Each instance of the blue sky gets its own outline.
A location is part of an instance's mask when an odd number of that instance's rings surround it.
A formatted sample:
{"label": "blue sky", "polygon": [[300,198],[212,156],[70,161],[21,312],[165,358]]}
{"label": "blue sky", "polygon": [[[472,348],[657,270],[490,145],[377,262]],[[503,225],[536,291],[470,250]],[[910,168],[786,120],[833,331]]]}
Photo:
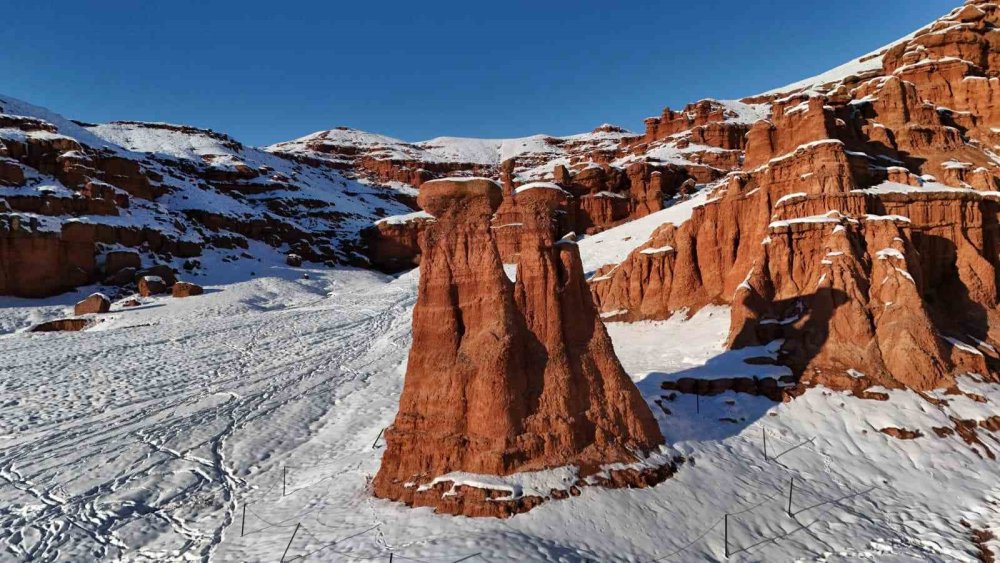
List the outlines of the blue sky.
{"label": "blue sky", "polygon": [[961,0],[842,0],[835,2],[743,0],[634,2],[540,0],[495,2],[295,1],[186,1],[155,2],[78,0],[5,3],[0,28],[0,92],[88,121],[127,119],[181,123],[224,131],[249,144],[269,144],[342,124],[414,141],[441,135],[500,137],[583,132],[607,121],[641,131],[643,118],[705,97],[734,98],[757,93],[822,72],[907,34],[959,5]]}

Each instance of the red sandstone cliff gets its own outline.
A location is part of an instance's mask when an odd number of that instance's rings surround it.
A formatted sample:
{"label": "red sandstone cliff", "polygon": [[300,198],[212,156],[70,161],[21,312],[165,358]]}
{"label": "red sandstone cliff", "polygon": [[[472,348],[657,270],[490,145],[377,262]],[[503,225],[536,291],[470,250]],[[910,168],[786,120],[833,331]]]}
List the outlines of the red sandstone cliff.
{"label": "red sandstone cliff", "polygon": [[[927,389],[951,385],[953,374],[971,371],[997,378],[998,264],[1000,260],[997,223],[1000,162],[993,150],[1000,118],[993,109],[1000,76],[999,8],[990,2],[971,2],[872,59],[882,66],[796,91],[757,97],[744,101],[770,104],[771,116],[750,126],[746,134],[744,167],[716,185],[712,198],[681,225],[665,225],[621,264],[603,267],[590,283],[601,308],[627,319],[661,319],[683,309],[690,312],[709,303],[733,303],[732,346],[742,346],[784,339],[780,358],[807,382],[861,390],[873,384]],[[668,135],[677,127],[718,121],[713,111],[696,109],[683,117],[670,113],[650,122],[645,140]]]}

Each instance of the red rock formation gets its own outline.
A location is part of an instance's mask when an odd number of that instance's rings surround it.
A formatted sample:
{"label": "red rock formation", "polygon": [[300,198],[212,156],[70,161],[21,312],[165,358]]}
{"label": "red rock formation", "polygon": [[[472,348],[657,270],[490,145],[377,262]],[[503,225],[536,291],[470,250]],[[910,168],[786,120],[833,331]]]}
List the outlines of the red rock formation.
{"label": "red rock formation", "polygon": [[646,133],[639,141],[646,143],[667,139],[681,132],[690,131],[696,136],[700,144],[726,149],[742,149],[747,130],[745,125],[725,122],[733,113],[724,106],[713,100],[703,100],[687,106],[679,113],[665,107],[661,116],[645,119]]}
{"label": "red rock formation", "polygon": [[201,295],[205,292],[202,286],[188,282],[176,282],[171,289],[172,296],[176,298],[183,298],[193,296]]}
{"label": "red rock formation", "polygon": [[92,325],[94,321],[91,319],[59,319],[42,323],[31,328],[28,332],[71,332],[80,331],[85,329]]}
{"label": "red rock formation", "polygon": [[99,314],[109,312],[111,303],[108,297],[100,293],[94,293],[76,304],[74,308],[74,314],[78,316],[89,314]]}
{"label": "red rock formation", "polygon": [[42,297],[66,291],[76,286],[92,282],[96,271],[94,241],[77,240],[44,230],[35,220],[18,216],[0,214],[0,295],[12,295],[24,297]]}
{"label": "red rock formation", "polygon": [[164,280],[158,276],[152,275],[144,275],[139,278],[137,284],[139,294],[144,297],[147,297],[158,294],[167,293],[168,287]]}
{"label": "red rock formation", "polygon": [[[874,384],[923,390],[953,385],[953,375],[970,371],[997,379],[998,305],[998,197],[1000,167],[988,147],[995,144],[995,77],[1000,73],[996,33],[1000,11],[993,3],[974,1],[885,53],[882,69],[813,88],[807,93],[757,98],[772,105],[771,117],[752,126],[747,136],[744,172],[732,175],[684,225],[665,225],[621,264],[601,267],[590,283],[601,308],[625,320],[665,318],[682,309],[692,311],[711,302],[733,304],[731,345],[736,347],[784,339],[780,357],[806,382],[859,392]],[[685,119],[713,122],[719,118],[710,111],[692,111]],[[680,115],[652,123],[664,136]]]}
{"label": "red rock formation", "polygon": [[506,515],[510,505],[475,502],[474,494],[457,504],[442,497],[440,487],[421,487],[451,472],[500,475],[578,464],[586,474],[596,471],[602,464],[637,461],[636,452],[649,451],[663,440],[647,406],[618,363],[586,288],[575,243],[555,239],[554,211],[566,198],[562,190],[540,187],[523,191],[517,198],[523,222],[516,285],[505,275],[489,221],[503,199],[499,185],[487,179],[461,181],[432,181],[421,186],[420,205],[437,219],[421,235],[421,276],[414,316],[414,338],[397,420],[386,432],[387,449],[374,484],[377,496],[469,515]]}
{"label": "red rock formation", "polygon": [[366,248],[366,254],[374,267],[384,272],[393,273],[411,269],[419,264],[419,251],[418,239],[420,234],[435,219],[428,214],[418,212],[413,214],[379,220],[372,226],[362,231],[361,236]]}

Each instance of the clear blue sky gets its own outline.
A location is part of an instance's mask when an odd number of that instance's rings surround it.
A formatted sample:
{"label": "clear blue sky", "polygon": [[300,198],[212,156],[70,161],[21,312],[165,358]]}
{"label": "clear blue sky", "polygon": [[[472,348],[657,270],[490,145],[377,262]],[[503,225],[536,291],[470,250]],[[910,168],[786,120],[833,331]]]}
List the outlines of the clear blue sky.
{"label": "clear blue sky", "polygon": [[0,91],[78,119],[96,121],[127,119],[181,123],[222,130],[249,144],[270,144],[341,124],[413,140],[442,135],[497,137],[584,132],[606,121],[641,131],[643,118],[697,99],[743,97],[813,75],[881,46],[941,16],[962,0],[841,0],[834,2],[791,0],[728,0],[621,2],[578,0],[508,0],[503,2],[269,1],[22,0],[6,2],[0,12]]}

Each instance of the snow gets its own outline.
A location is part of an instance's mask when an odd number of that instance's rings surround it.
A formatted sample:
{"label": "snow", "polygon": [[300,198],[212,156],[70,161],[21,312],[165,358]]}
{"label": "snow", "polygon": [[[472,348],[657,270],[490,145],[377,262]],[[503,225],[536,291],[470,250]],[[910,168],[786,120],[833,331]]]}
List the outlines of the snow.
{"label": "snow", "polygon": [[[268,152],[301,155],[336,162],[352,162],[355,150],[379,160],[414,161],[433,163],[447,163],[495,167],[512,158],[527,157],[545,159],[544,168],[550,173],[553,165],[569,155],[563,144],[577,144],[596,149],[615,149],[622,138],[635,135],[627,131],[600,129],[592,132],[560,137],[542,134],[506,139],[490,139],[459,137],[440,137],[413,143],[384,135],[342,127],[316,132],[300,138],[266,147]],[[542,171],[519,171],[518,177],[538,177]]]}
{"label": "snow", "polygon": [[896,249],[892,248],[885,248],[876,252],[876,255],[879,260],[886,260],[892,258],[901,260],[905,260],[904,256],[901,252]]}
{"label": "snow", "polygon": [[776,201],[773,207],[778,207],[785,203],[797,200],[806,198],[807,194],[804,192],[797,192],[783,196]]}
{"label": "snow", "polygon": [[0,113],[11,115],[31,117],[45,121],[57,127],[62,135],[73,138],[77,141],[96,148],[108,147],[111,151],[119,148],[96,136],[77,124],[50,110],[4,95],[0,95]]}
{"label": "snow", "polygon": [[669,245],[665,245],[665,246],[653,248],[649,248],[641,250],[640,253],[644,255],[654,255],[665,254],[670,253],[676,251],[673,247]]}
{"label": "snow", "polygon": [[426,211],[421,210],[405,214],[386,217],[375,222],[375,224],[382,224],[397,225],[409,223],[414,221],[427,220],[435,220],[435,217]]}
{"label": "snow", "polygon": [[516,282],[517,278],[517,263],[512,264],[506,263],[503,266],[504,271],[508,278],[512,282]]}
{"label": "snow", "polygon": [[806,216],[783,220],[774,221],[768,225],[769,229],[788,227],[795,224],[820,224],[824,223],[839,224],[844,219],[839,211],[832,210],[823,215]]}
{"label": "snow", "polygon": [[812,77],[797,81],[779,88],[762,93],[761,95],[771,95],[787,93],[819,87],[827,84],[839,82],[852,75],[858,75],[881,69],[885,52],[896,45],[913,38],[919,32],[913,32],[879,49]]}
{"label": "snow", "polygon": [[[959,387],[987,399],[985,404],[956,395],[937,406],[908,391],[888,391],[888,402],[866,401],[817,387],[787,404],[730,392],[712,397],[663,399],[660,382],[679,379],[786,375],[788,369],[759,362],[776,356],[780,343],[734,351],[724,350],[730,311],[708,306],[686,321],[681,313],[666,321],[608,324],[616,351],[654,410],[670,445],[665,451],[688,457],[675,477],[652,489],[608,490],[587,487],[579,497],[550,502],[509,520],[455,518],[372,498],[366,486],[385,448],[378,434],[394,417],[410,340],[410,317],[416,293],[416,271],[394,279],[367,271],[336,269],[290,269],[277,253],[255,267],[258,275],[201,280],[207,294],[190,299],[150,298],[132,310],[115,303],[101,324],[81,333],[25,334],[26,314],[57,315],[93,288],[41,302],[3,298],[2,326],[18,328],[0,337],[0,523],[0,547],[8,557],[69,560],[279,560],[282,554],[317,561],[410,559],[450,561],[472,556],[487,560],[720,560],[723,556],[722,515],[728,511],[731,560],[814,560],[835,552],[840,559],[972,560],[964,517],[978,527],[997,527],[995,465],[957,437],[937,438],[931,428],[951,425],[950,415],[982,421],[998,412],[1000,388],[969,377]],[[464,475],[460,480],[526,493],[572,473],[572,467],[502,479]],[[921,431],[923,438],[901,442],[876,431],[889,426]],[[788,479],[795,478],[794,516],[785,515]],[[770,459],[761,456],[761,434],[766,433]]]}
{"label": "snow", "polygon": [[[509,476],[502,476],[471,474],[463,472],[455,472],[435,477],[428,484],[420,486],[418,490],[426,490],[439,483],[452,482],[452,491],[459,486],[463,485],[477,488],[501,490],[509,492],[509,496],[498,500],[512,500],[527,496],[548,497],[551,490],[566,490],[575,483],[578,478],[578,468],[570,466],[541,471],[519,473]],[[455,494],[450,491],[445,494]]]}
{"label": "snow", "polygon": [[712,99],[712,101],[726,108],[732,115],[726,118],[726,122],[750,125],[762,120],[769,118],[771,113],[771,104],[751,104],[736,100],[718,100]]}
{"label": "snow", "polygon": [[632,251],[646,243],[657,228],[666,223],[672,223],[678,226],[690,218],[695,208],[706,203],[710,189],[703,189],[688,199],[677,202],[662,210],[644,217],[584,238],[579,241],[581,256],[585,273],[589,276],[600,267],[609,264],[617,264],[625,260]]}
{"label": "snow", "polygon": [[865,215],[864,219],[867,221],[886,221],[907,223],[911,223],[911,220],[907,217],[899,215],[870,215]]}
{"label": "snow", "polygon": [[907,194],[933,193],[942,194],[963,194],[982,197],[997,197],[997,192],[979,191],[969,188],[953,187],[938,183],[933,177],[928,177],[921,186],[913,186],[895,182],[887,181],[870,188],[852,190],[852,193],[859,193],[875,195],[894,194],[892,193]]}
{"label": "snow", "polygon": [[533,182],[517,187],[514,191],[515,194],[521,194],[530,190],[543,189],[554,190],[566,195],[570,195],[562,187],[557,184],[550,182]]}
{"label": "snow", "polygon": [[204,161],[208,158],[227,158],[234,159],[239,157],[238,142],[223,135],[209,131],[199,130],[192,135],[190,128],[183,130],[175,130],[178,126],[161,123],[114,122],[89,127],[90,132],[105,140],[137,152],[155,153],[181,160]]}
{"label": "snow", "polygon": [[956,338],[948,336],[943,336],[943,338],[953,346],[961,350],[974,355],[983,356],[982,352],[981,352],[971,345],[967,344]]}

